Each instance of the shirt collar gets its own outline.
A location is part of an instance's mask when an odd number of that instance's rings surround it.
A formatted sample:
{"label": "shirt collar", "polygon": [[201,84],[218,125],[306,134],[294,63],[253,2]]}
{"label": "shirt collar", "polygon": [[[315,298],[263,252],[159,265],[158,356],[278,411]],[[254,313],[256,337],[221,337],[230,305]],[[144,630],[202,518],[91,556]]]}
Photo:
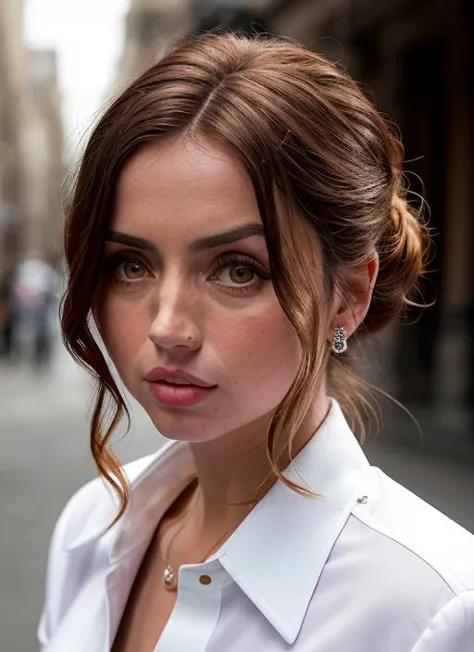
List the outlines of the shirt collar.
{"label": "shirt collar", "polygon": [[[284,472],[285,476],[296,483],[310,486],[319,497],[304,497],[278,480],[226,542],[209,560],[218,560],[253,603],[287,642],[292,645],[300,630],[310,601],[330,552],[362,489],[369,463],[345,419],[339,404],[333,398],[331,409],[319,429]],[[195,474],[191,451],[186,442],[169,442],[155,454],[125,467],[130,480],[131,490],[130,502],[122,519],[110,529],[110,560],[113,565],[138,548],[144,549],[162,515]],[[66,547],[69,552],[95,541],[104,534],[104,527],[115,518],[117,505],[110,495],[110,499],[98,501],[82,522],[80,531]],[[159,481],[155,473],[159,469]]]}
{"label": "shirt collar", "polygon": [[308,484],[319,496],[315,498],[302,496],[278,481],[252,511],[221,549],[214,555],[254,604],[289,644],[294,642],[301,628],[306,612],[324,566],[335,542],[349,516],[365,482],[364,477],[370,465],[347,423],[337,402],[333,400],[329,414],[317,432],[295,458],[283,475],[299,484]]}
{"label": "shirt collar", "polygon": [[108,530],[106,529],[113,521],[117,514],[118,504],[115,494],[101,478],[97,478],[81,489],[75,497],[78,503],[82,493],[89,491],[89,500],[84,496],[83,506],[84,514],[77,513],[73,528],[68,534],[64,547],[68,553],[95,542],[106,534],[111,547],[111,561],[116,561],[129,553],[145,540],[150,539],[158,521],[172,503],[189,483],[195,472],[191,451],[186,442],[169,441],[156,453],[128,464],[123,468],[130,482],[130,498],[126,509],[121,519]]}

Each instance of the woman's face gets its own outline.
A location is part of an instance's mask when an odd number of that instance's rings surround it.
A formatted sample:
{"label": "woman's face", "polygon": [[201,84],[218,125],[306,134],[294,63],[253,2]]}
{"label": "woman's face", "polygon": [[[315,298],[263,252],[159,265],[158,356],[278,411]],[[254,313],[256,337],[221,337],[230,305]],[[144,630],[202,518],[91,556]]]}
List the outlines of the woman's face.
{"label": "woman's face", "polygon": [[[268,255],[262,225],[251,182],[236,155],[224,146],[203,138],[200,145],[175,140],[148,144],[128,162],[119,179],[115,207],[105,248],[105,270],[96,317],[107,349],[126,387],[147,411],[158,430],[167,437],[195,442],[212,440],[269,416],[288,390],[296,374],[299,357],[298,340],[275,295],[269,275]],[[190,373],[213,388],[202,389],[177,387],[158,380],[157,367]]]}

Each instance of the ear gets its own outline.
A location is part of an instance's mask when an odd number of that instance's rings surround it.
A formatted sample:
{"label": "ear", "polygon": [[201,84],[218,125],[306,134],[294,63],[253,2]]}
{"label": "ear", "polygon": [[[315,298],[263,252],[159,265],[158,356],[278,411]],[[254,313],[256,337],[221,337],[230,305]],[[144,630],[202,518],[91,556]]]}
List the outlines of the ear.
{"label": "ear", "polygon": [[338,325],[343,326],[348,339],[354,333],[363,321],[368,311],[379,268],[379,258],[376,252],[363,264],[353,267],[338,268],[338,281],[328,326],[328,340],[332,341],[334,334],[334,327]]}

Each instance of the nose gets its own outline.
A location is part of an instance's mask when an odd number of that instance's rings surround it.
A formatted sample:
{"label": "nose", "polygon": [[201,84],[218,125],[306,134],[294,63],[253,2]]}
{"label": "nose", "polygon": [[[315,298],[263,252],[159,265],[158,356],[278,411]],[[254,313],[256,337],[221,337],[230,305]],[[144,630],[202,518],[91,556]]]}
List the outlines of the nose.
{"label": "nose", "polygon": [[202,344],[202,331],[198,324],[197,307],[196,300],[191,297],[189,292],[184,291],[183,286],[172,288],[168,285],[162,287],[154,313],[154,317],[149,329],[148,336],[149,340],[156,346],[166,350],[180,349],[193,351],[199,349]]}

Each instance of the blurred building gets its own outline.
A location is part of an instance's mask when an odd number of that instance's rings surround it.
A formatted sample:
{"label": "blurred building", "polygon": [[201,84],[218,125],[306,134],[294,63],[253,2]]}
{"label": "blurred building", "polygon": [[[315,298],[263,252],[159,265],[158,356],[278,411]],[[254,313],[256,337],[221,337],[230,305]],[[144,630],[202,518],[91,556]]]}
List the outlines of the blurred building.
{"label": "blurred building", "polygon": [[21,140],[22,136],[21,128],[24,121],[26,100],[25,95],[26,84],[24,52],[22,46],[22,3],[18,0],[3,0],[0,4],[0,182],[0,281],[6,268],[20,247],[21,235],[24,214],[23,209],[24,188],[22,170]]}
{"label": "blurred building", "polygon": [[27,116],[23,141],[24,166],[23,170],[27,192],[25,198],[25,210],[28,220],[27,231],[25,235],[25,244],[28,249],[36,249],[49,256],[60,249],[60,239],[62,223],[61,188],[64,172],[62,156],[63,148],[63,131],[57,73],[57,60],[55,50],[29,50],[26,54],[28,91]]}
{"label": "blurred building", "polygon": [[183,37],[192,27],[189,0],[131,0],[129,11],[126,18],[124,50],[119,68],[119,85],[126,83],[137,74],[144,70],[155,61],[160,59],[178,39]]}
{"label": "blurred building", "polygon": [[356,0],[321,1],[302,0],[291,3],[280,3],[280,12],[269,11],[265,24],[270,30],[295,38],[343,63],[355,77],[370,89],[379,109],[400,127],[406,150],[406,168],[411,189],[426,197],[436,247],[429,277],[422,290],[427,302],[436,297],[436,306],[408,316],[417,323],[398,328],[390,334],[392,371],[388,387],[404,400],[431,404],[472,406],[474,402],[473,310],[474,306],[474,260],[472,253],[474,242],[473,212],[474,208],[474,144],[472,120],[474,110],[472,65],[474,61],[474,15],[472,3],[462,0]]}
{"label": "blurred building", "polygon": [[430,221],[436,246],[430,274],[422,289],[427,303],[436,297],[436,306],[408,316],[414,323],[393,328],[373,347],[382,351],[383,378],[375,378],[386,389],[408,403],[472,408],[474,401],[474,288],[474,226],[474,128],[471,121],[474,111],[474,5],[466,0],[277,0],[133,0],[127,20],[126,42],[122,64],[122,80],[158,59],[179,37],[218,26],[251,32],[266,31],[290,37],[341,62],[357,80],[370,90],[379,110],[400,126],[406,149],[406,168],[411,189],[424,195],[429,205]]}
{"label": "blurred building", "polygon": [[53,243],[58,240],[58,229],[61,219],[59,199],[63,174],[61,161],[62,147],[62,131],[55,54],[47,51],[27,51],[22,40],[23,4],[20,0],[3,0],[0,4],[0,145],[0,278],[8,266],[14,263],[23,252],[33,249],[49,254]]}
{"label": "blurred building", "polygon": [[267,16],[270,9],[278,7],[283,3],[269,0],[131,0],[126,22],[125,44],[119,71],[119,83],[125,83],[138,73],[159,59],[181,39],[197,30],[211,29],[217,25],[235,26],[241,27],[254,21],[256,17],[263,18]]}

